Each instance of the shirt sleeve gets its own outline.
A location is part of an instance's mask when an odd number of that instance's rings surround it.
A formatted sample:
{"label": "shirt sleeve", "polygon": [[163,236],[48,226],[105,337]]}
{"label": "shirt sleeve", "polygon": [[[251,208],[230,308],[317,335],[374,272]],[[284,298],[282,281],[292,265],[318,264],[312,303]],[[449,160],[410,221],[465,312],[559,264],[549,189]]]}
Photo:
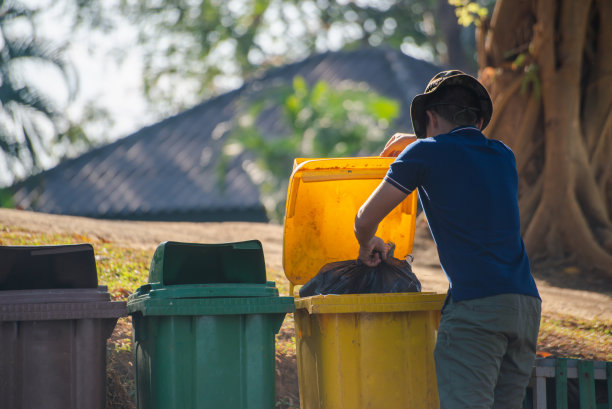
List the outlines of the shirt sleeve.
{"label": "shirt sleeve", "polygon": [[423,144],[417,141],[407,147],[396,159],[391,165],[385,177],[385,181],[391,184],[408,195],[423,183],[423,176],[425,172],[425,163],[423,155]]}

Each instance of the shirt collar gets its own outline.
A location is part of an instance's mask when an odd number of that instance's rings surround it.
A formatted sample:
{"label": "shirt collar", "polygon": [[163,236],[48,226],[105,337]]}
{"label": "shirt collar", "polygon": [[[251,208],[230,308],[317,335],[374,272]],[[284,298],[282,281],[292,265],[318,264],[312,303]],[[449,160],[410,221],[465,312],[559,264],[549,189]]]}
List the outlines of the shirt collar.
{"label": "shirt collar", "polygon": [[474,130],[480,132],[480,131],[477,127],[473,126],[462,126],[458,127],[447,133],[450,134],[465,130]]}

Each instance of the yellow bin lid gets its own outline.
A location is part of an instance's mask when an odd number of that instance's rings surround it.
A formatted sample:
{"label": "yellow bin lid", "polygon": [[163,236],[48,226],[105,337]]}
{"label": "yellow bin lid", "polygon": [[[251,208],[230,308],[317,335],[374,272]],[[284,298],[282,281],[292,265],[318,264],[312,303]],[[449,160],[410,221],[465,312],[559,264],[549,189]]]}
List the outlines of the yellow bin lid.
{"label": "yellow bin lid", "polygon": [[310,314],[335,313],[378,313],[401,312],[430,311],[440,311],[443,305],[446,295],[429,292],[422,293],[403,293],[379,294],[335,295],[321,295],[296,299],[295,304],[297,310],[304,309]]}
{"label": "yellow bin lid", "polygon": [[[283,268],[288,280],[294,285],[303,285],[318,273],[321,267],[330,262],[357,259],[359,246],[354,234],[354,220],[358,210],[384,178],[394,158],[368,157],[358,158],[296,159],[289,184],[284,224],[283,255]],[[384,241],[395,243],[394,257],[401,259],[409,255],[413,247],[416,213],[416,192],[413,192],[380,223],[377,233]]]}

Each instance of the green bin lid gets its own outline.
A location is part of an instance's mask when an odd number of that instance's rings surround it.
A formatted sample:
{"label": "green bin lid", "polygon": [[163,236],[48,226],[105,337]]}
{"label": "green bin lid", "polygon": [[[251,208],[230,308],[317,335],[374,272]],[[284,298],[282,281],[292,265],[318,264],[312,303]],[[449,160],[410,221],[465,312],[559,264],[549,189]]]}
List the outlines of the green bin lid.
{"label": "green bin lid", "polygon": [[261,242],[257,240],[216,244],[207,244],[172,242],[165,242],[159,245],[154,254],[149,273],[149,283],[140,287],[129,298],[128,304],[137,309],[137,305],[165,303],[180,299],[274,297],[279,295],[275,282],[266,280],[265,264]]}
{"label": "green bin lid", "polygon": [[196,298],[219,298],[242,297],[274,297],[278,296],[278,291],[275,282],[270,281],[263,284],[193,284],[165,286],[158,283],[146,284],[138,288],[134,294],[130,295],[129,300],[132,301],[148,299],[173,299]]}
{"label": "green bin lid", "polygon": [[261,242],[257,240],[250,240],[241,242],[214,244],[185,243],[168,241],[159,245],[154,254],[150,269],[148,283],[157,283],[162,286],[213,284],[259,284],[265,287],[267,285],[266,280],[265,262]]}
{"label": "green bin lid", "polygon": [[144,316],[183,316],[220,315],[273,314],[283,314],[295,312],[294,297],[204,297],[170,298],[145,295],[140,297],[135,294],[129,297],[127,305],[128,314],[140,313]]}

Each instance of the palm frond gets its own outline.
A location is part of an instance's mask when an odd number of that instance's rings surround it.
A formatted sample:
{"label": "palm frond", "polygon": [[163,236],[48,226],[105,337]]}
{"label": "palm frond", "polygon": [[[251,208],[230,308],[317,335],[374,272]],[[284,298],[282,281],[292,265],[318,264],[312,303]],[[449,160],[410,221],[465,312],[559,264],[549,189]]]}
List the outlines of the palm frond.
{"label": "palm frond", "polygon": [[[37,39],[29,39],[10,40],[6,42],[4,47],[0,53],[0,63],[3,70],[11,70],[8,64],[18,64],[24,61],[31,64],[37,64],[41,66],[48,65],[54,66],[58,68],[64,78],[71,100],[76,93],[77,87],[76,75],[72,66],[64,57],[65,46],[59,47],[50,42]],[[12,70],[14,72],[18,70]]]}
{"label": "palm frond", "polygon": [[12,0],[0,0],[0,25],[4,25],[6,21],[10,21],[22,17],[31,18],[33,11],[20,2]]}
{"label": "palm frond", "polygon": [[28,107],[43,114],[53,121],[59,114],[51,101],[45,97],[38,91],[34,88],[25,86],[15,87],[13,83],[10,82],[0,85],[0,99],[3,109],[15,111],[15,106]]}
{"label": "palm frond", "polygon": [[[73,148],[77,149],[90,143],[83,129],[71,123],[63,112],[63,107],[57,105],[52,95],[46,92],[45,83],[38,82],[36,77],[40,71],[43,76],[51,70],[62,74],[68,95],[68,101],[73,100],[78,90],[78,82],[75,68],[66,58],[66,44],[53,43],[37,35],[36,16],[46,10],[23,0],[0,0],[0,170],[20,178],[37,171],[51,158],[56,160]],[[88,0],[77,0],[80,6]],[[29,29],[23,30],[25,22]]]}

